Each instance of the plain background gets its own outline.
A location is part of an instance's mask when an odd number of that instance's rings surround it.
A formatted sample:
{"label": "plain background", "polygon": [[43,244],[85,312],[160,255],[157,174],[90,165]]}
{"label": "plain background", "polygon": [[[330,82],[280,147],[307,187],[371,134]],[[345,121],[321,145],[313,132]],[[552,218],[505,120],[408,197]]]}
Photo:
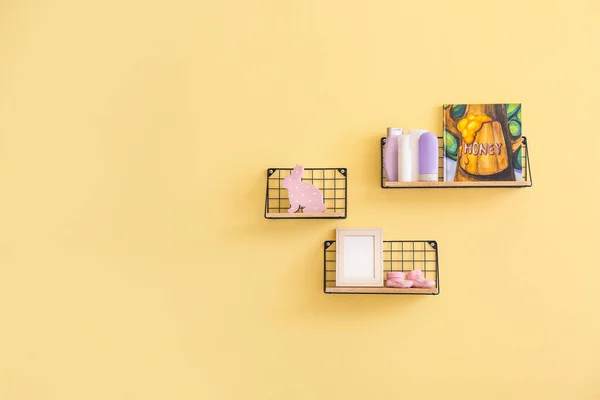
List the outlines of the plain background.
{"label": "plain background", "polygon": [[[376,398],[463,399],[600,399],[600,271],[597,251],[600,234],[597,115],[600,102],[600,4],[597,0],[488,2],[469,0],[373,1],[307,0],[142,1],[6,0],[0,1],[0,376],[0,400],[189,399],[372,399]],[[379,186],[379,141],[388,126],[441,131],[441,104],[455,102],[523,102],[524,133],[529,138],[534,188],[523,189],[382,190]],[[382,227],[385,239],[434,239],[440,246],[440,296],[323,295],[322,290],[322,241],[334,238],[336,227]],[[266,168],[295,166],[298,162],[310,167],[348,167],[348,220],[267,220],[263,218]]]}

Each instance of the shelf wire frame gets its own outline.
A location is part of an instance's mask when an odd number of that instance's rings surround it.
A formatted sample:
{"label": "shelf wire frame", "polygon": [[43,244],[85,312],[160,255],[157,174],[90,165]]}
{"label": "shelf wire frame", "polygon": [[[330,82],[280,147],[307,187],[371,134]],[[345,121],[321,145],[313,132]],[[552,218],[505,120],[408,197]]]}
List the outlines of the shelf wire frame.
{"label": "shelf wire frame", "polygon": [[[327,206],[327,210],[321,215],[316,216],[313,214],[309,216],[287,216],[290,205],[287,189],[283,187],[283,180],[291,174],[294,168],[267,168],[267,185],[265,203],[265,218],[270,219],[269,214],[280,214],[275,219],[343,219],[347,218],[347,168],[305,168],[303,173],[302,182],[314,185],[320,190],[323,195],[323,201]],[[302,214],[303,211],[301,207],[295,214]]]}
{"label": "shelf wire frame", "polygon": [[[383,240],[383,263],[384,279],[386,272],[400,271],[404,272],[408,272],[412,270],[419,269],[423,272],[423,277],[427,279],[435,280],[436,284],[437,292],[431,294],[435,295],[439,294],[440,290],[438,254],[438,245],[436,241],[432,240]],[[336,240],[329,240],[324,242],[324,284],[323,289],[325,294],[328,287],[336,287]],[[387,294],[424,294],[422,293],[384,293]]]}
{"label": "shelf wire frame", "polygon": [[[523,165],[522,174],[522,180],[524,181],[533,183],[531,175],[530,163],[527,138],[522,135],[522,167]],[[438,182],[444,182],[444,140],[443,136],[438,136]],[[381,165],[381,187],[385,189],[390,189],[395,187],[385,186],[384,154],[386,142],[386,137],[382,137],[380,141],[381,153],[380,157]],[[411,187],[402,187],[406,189]],[[479,186],[483,188],[487,186]],[[496,186],[488,186],[491,187],[498,187]],[[420,186],[413,186],[416,188]]]}

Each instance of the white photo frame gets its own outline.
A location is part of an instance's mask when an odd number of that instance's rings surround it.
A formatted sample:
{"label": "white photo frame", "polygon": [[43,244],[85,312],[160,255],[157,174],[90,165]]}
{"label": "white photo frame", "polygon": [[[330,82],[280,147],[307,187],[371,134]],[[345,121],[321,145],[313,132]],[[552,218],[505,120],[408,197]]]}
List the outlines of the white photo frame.
{"label": "white photo frame", "polygon": [[376,228],[356,228],[352,229],[342,228],[336,229],[336,286],[356,287],[383,287],[383,250],[382,229]]}

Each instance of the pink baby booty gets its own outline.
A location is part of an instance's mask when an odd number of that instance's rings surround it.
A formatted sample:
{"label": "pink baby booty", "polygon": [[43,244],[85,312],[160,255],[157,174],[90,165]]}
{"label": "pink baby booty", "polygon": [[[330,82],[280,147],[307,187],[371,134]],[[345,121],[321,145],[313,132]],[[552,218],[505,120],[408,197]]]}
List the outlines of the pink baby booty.
{"label": "pink baby booty", "polygon": [[412,270],[407,273],[407,277],[408,279],[413,281],[414,283],[412,287],[417,288],[432,288],[436,285],[434,280],[430,280],[423,278],[422,271],[417,269],[418,270]]}
{"label": "pink baby booty", "polygon": [[386,277],[385,286],[392,288],[409,288],[413,286],[413,281],[409,280],[405,280],[405,276],[404,272],[398,271],[394,271],[392,272],[387,272]]}

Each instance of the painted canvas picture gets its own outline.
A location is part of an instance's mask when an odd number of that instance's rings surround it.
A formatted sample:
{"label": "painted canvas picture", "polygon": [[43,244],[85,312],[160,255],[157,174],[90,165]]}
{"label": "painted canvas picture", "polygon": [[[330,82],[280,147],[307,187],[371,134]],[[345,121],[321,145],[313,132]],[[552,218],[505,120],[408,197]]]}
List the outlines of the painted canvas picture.
{"label": "painted canvas picture", "polygon": [[521,104],[444,104],[443,109],[444,151],[444,180],[448,182],[457,181],[519,181],[523,179],[522,168],[522,157]]}

